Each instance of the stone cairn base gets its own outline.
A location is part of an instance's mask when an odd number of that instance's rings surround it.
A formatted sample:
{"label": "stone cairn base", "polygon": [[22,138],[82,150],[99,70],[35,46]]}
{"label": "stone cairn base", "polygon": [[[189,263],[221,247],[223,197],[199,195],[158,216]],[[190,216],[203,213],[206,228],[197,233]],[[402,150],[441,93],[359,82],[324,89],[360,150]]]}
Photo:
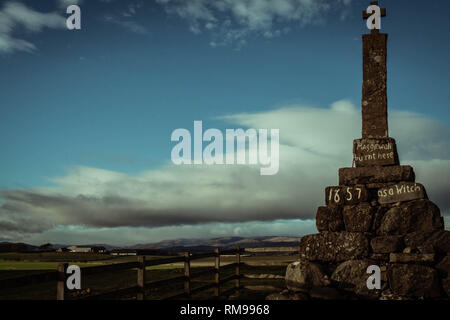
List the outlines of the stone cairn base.
{"label": "stone cairn base", "polygon": [[[355,299],[407,300],[426,299],[448,299],[450,295],[450,231],[444,230],[444,222],[438,207],[428,199],[424,186],[415,182],[415,175],[412,166],[400,166],[394,138],[354,140],[354,150],[355,168],[343,168],[339,170],[339,186],[325,188],[326,205],[317,209],[316,224],[319,233],[302,237],[300,241],[300,259],[288,266],[285,277],[287,289],[280,293],[269,295],[267,299],[276,300]],[[367,272],[367,268],[372,265],[380,266],[381,274],[381,289],[369,290],[366,283],[371,274]]]}

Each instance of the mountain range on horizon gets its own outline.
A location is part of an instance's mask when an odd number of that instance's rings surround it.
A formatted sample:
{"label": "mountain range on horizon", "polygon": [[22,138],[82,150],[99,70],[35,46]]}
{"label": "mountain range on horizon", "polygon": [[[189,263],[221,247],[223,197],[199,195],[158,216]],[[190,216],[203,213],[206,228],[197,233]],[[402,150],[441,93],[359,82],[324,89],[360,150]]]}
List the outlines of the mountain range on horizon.
{"label": "mountain range on horizon", "polygon": [[[206,251],[215,248],[228,249],[237,247],[246,248],[275,247],[281,247],[298,246],[300,237],[278,236],[262,236],[260,237],[223,237],[207,239],[183,239],[165,240],[153,243],[138,244],[130,246],[116,246],[105,244],[84,244],[81,246],[100,246],[104,247],[108,250],[117,249],[129,249],[133,250],[144,249],[156,249],[168,251],[180,251],[188,249],[195,251]],[[0,252],[5,251],[1,248],[17,248],[17,251],[25,251],[30,252],[35,251],[39,251],[40,246],[23,243],[1,242],[0,245]],[[56,249],[79,244],[47,244],[49,248],[56,250]]]}
{"label": "mountain range on horizon", "polygon": [[298,245],[300,237],[276,236],[263,236],[259,237],[223,237],[207,239],[185,239],[167,240],[154,243],[142,244],[126,247],[130,249],[141,249],[148,248],[161,249],[184,248],[204,247],[219,248],[234,248],[239,246],[243,248],[250,247],[254,248],[259,247],[293,246]]}

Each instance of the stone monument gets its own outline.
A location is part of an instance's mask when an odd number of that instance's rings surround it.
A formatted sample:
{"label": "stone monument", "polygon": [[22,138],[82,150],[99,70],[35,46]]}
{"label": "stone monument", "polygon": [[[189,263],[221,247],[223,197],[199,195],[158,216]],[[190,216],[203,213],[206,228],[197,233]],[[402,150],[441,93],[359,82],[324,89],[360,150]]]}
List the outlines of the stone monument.
{"label": "stone monument", "polygon": [[[439,208],[429,200],[424,186],[416,182],[413,167],[400,165],[395,139],[389,138],[387,104],[387,35],[374,28],[371,33],[363,35],[362,137],[353,141],[353,167],[339,169],[339,185],[325,188],[325,206],[317,208],[316,226],[319,233],[302,237],[300,241],[300,259],[287,267],[286,278],[287,289],[281,293],[271,295],[267,299],[382,299],[386,300],[443,299],[450,297],[450,231],[445,231]],[[381,279],[379,288],[370,288],[367,283],[373,269],[378,269]],[[380,9],[380,17],[386,16],[386,9]],[[370,13],[364,10],[363,15],[365,19],[370,18]],[[378,8],[378,1],[370,4]]]}

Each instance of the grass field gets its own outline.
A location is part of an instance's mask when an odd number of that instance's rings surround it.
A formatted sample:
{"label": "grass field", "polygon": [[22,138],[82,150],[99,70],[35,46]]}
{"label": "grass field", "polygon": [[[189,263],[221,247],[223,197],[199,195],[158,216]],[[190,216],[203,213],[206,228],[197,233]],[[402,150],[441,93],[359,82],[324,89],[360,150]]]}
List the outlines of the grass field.
{"label": "grass field", "polygon": [[133,256],[114,256],[106,254],[86,253],[71,253],[69,252],[65,253],[47,252],[42,253],[0,253],[0,261],[17,261],[40,262],[89,262],[100,261],[104,262],[111,261],[135,261],[137,257]]}
{"label": "grass field", "polygon": [[[27,274],[43,272],[47,270],[56,270],[57,265],[62,262],[76,264],[82,268],[91,266],[128,261],[136,261],[136,256],[117,257],[101,254],[63,254],[48,253],[44,254],[0,254],[0,263],[0,279],[20,277]],[[241,261],[250,265],[241,267],[241,274],[267,275],[267,279],[242,279],[241,284],[243,288],[237,295],[222,298],[237,299],[262,299],[269,294],[277,290],[281,290],[284,285],[284,280],[279,278],[284,276],[286,265],[295,260],[295,256],[279,255],[281,256],[242,256]],[[82,290],[71,292],[72,298],[78,298],[88,295],[96,294],[136,285],[137,273],[136,269],[86,276],[82,277]],[[55,299],[56,289],[56,282],[14,288],[0,288],[0,299]],[[146,282],[150,282],[158,280],[167,279],[183,275],[183,262],[165,265],[148,267]],[[183,281],[157,288],[151,288],[147,293],[149,299],[160,299],[182,291],[183,287]],[[214,265],[214,258],[191,261],[191,272],[194,274]],[[213,272],[209,274],[192,280],[192,288],[213,282]],[[210,299],[213,292],[211,288],[192,297],[196,299]],[[235,256],[221,256],[221,267],[231,263],[235,262]],[[221,271],[221,277],[225,277],[234,273],[234,269],[226,268]],[[110,298],[120,299],[135,299],[134,295]],[[223,291],[234,285],[234,281],[224,285]],[[146,256],[147,260],[161,258],[158,256]],[[280,276],[274,279],[270,274]]]}
{"label": "grass field", "polygon": [[[59,262],[37,262],[17,261],[0,261],[0,271],[21,270],[56,270],[57,266],[58,266]],[[85,267],[99,265],[99,264],[94,262],[92,263],[78,263],[77,265],[82,268]]]}

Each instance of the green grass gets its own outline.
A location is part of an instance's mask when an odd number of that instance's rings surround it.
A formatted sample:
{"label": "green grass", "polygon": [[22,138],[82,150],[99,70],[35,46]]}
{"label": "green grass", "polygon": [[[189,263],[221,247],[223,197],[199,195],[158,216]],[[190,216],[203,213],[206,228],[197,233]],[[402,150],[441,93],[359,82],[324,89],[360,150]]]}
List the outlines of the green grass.
{"label": "green grass", "polygon": [[[0,261],[0,271],[25,270],[32,270],[36,271],[47,270],[56,270],[59,263],[57,262],[36,262],[16,261]],[[78,266],[82,268],[85,267],[100,265],[97,263],[79,263]]]}
{"label": "green grass", "polygon": [[[85,253],[66,253],[47,252],[43,253],[0,253],[0,260],[11,261],[18,261],[41,262],[75,262],[73,261],[81,262],[94,261],[107,260],[120,259],[118,258],[114,258],[115,256],[105,254]],[[122,258],[128,258],[126,257],[119,257]]]}
{"label": "green grass", "polygon": [[[56,270],[60,262],[38,262],[16,261],[0,261],[0,271],[52,271]],[[178,268],[180,267],[177,265],[172,264],[168,265],[149,266],[145,270],[168,270]],[[97,266],[105,264],[94,261],[89,263],[71,263],[75,264],[81,268]],[[117,260],[113,262],[118,262]],[[0,275],[0,279],[2,278]]]}
{"label": "green grass", "polygon": [[[85,253],[69,253],[46,252],[44,253],[0,253],[0,261],[11,261],[40,262],[74,262],[85,263],[89,262],[112,263],[134,261],[138,260],[136,256],[115,256],[107,254]],[[168,256],[159,256],[154,255],[145,257],[148,260],[163,258],[168,258]]]}

